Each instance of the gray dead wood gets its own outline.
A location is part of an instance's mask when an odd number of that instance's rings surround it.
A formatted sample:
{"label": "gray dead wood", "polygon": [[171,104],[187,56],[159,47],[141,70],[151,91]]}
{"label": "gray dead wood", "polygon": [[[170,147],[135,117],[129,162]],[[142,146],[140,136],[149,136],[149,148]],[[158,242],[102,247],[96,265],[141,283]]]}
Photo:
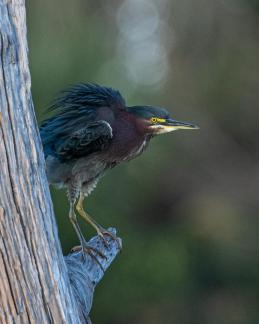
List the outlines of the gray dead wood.
{"label": "gray dead wood", "polygon": [[[101,268],[92,257],[82,258],[80,253],[72,253],[64,259],[62,253],[57,231],[48,184],[45,173],[45,164],[31,96],[31,80],[28,66],[26,28],[26,17],[24,0],[0,0],[0,323],[84,323],[88,321],[88,315],[91,308],[94,288],[103,275]],[[109,247],[104,246],[99,238],[95,237],[91,243],[102,251],[107,258],[100,260],[103,268],[107,269],[119,250],[116,242],[110,240]]]}

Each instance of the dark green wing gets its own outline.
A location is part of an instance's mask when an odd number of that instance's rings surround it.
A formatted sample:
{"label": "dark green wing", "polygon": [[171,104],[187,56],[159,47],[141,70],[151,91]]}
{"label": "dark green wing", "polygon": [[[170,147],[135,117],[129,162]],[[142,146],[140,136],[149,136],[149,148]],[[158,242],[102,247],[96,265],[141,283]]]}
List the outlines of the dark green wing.
{"label": "dark green wing", "polygon": [[104,121],[98,121],[87,124],[87,126],[73,133],[65,140],[56,147],[56,154],[59,159],[63,162],[72,160],[80,158],[88,155],[92,153],[104,150],[107,146],[112,138],[112,129],[108,122]]}

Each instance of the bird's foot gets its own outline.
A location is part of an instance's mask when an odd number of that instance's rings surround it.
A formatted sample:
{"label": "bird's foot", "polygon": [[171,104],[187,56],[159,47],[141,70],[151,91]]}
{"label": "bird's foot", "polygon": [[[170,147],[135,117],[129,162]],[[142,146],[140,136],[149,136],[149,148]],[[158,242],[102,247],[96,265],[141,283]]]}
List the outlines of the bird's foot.
{"label": "bird's foot", "polygon": [[108,248],[109,244],[106,238],[105,239],[105,235],[110,237],[115,241],[117,242],[119,250],[122,250],[122,246],[121,241],[116,235],[109,231],[101,227],[98,227],[97,230],[97,234],[103,239],[104,243]]}
{"label": "bird's foot", "polygon": [[89,245],[85,242],[81,244],[81,245],[73,247],[71,250],[71,252],[75,252],[80,251],[82,252],[82,257],[85,258],[85,254],[87,254],[91,256],[93,258],[103,271],[104,273],[104,269],[97,257],[97,255],[104,259],[107,259],[105,255],[97,249]]}

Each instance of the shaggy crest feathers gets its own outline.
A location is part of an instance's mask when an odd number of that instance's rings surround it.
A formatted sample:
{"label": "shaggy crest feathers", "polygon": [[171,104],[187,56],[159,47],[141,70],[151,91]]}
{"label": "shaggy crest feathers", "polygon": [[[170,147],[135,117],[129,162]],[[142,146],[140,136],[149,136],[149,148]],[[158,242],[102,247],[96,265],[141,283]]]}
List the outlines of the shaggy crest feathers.
{"label": "shaggy crest feathers", "polygon": [[101,86],[96,84],[80,83],[62,92],[60,96],[55,99],[52,104],[49,108],[50,111],[57,110],[61,110],[60,114],[61,113],[69,110],[74,109],[78,110],[86,108],[107,106],[124,109],[125,105],[125,101],[120,92],[112,88],[108,87]]}
{"label": "shaggy crest feathers", "polygon": [[59,147],[75,132],[83,128],[88,124],[96,121],[97,113],[97,109],[101,107],[109,107],[117,109],[125,109],[125,101],[119,92],[111,88],[92,84],[80,83],[61,93],[60,97],[57,97],[49,108],[49,111],[53,111],[54,115],[43,122],[40,127],[40,132],[44,149],[45,155],[55,155]]}

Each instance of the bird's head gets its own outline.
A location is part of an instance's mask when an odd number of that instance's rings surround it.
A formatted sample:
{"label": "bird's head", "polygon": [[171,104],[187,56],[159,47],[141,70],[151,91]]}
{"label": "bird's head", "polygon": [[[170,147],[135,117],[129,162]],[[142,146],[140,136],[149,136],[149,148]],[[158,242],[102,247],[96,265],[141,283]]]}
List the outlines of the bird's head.
{"label": "bird's head", "polygon": [[167,110],[163,108],[159,107],[147,106],[134,106],[128,108],[128,111],[134,115],[145,130],[148,133],[155,135],[166,133],[181,129],[199,129],[199,127],[191,123],[176,120],[173,118],[171,118]]}

